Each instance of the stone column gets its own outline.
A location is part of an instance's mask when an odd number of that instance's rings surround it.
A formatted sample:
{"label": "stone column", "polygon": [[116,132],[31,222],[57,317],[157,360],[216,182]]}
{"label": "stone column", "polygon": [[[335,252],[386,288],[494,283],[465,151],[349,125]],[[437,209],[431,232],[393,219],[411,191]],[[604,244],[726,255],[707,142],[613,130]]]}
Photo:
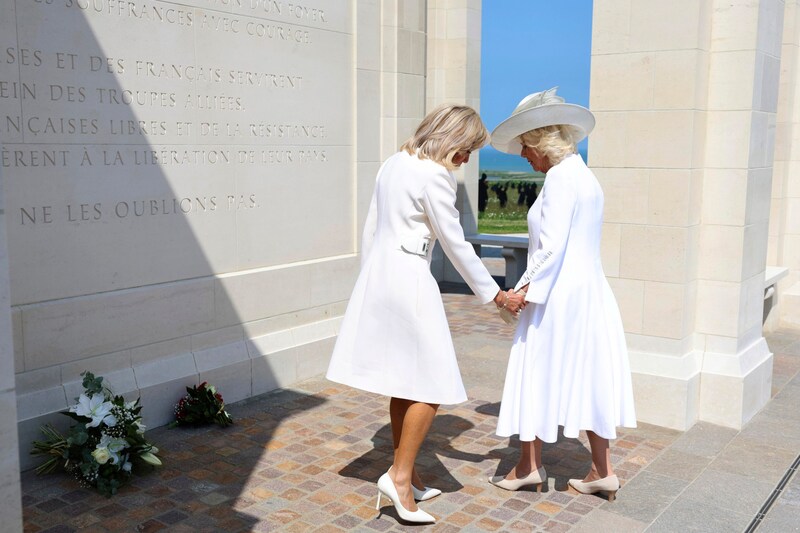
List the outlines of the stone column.
{"label": "stone column", "polygon": [[599,123],[590,139],[589,160],[606,192],[603,261],[620,305],[628,339],[639,420],[684,430],[699,419],[739,428],[768,400],[772,358],[761,335],[764,275],[783,3],[776,0],[743,3],[606,0],[594,4],[591,104]]}
{"label": "stone column", "polygon": [[[770,316],[769,325],[773,327],[780,325],[800,327],[800,218],[797,214],[800,207],[800,143],[796,141],[800,126],[800,94],[797,89],[800,79],[798,65],[800,42],[800,11],[797,0],[790,0],[785,3],[785,9],[781,57],[780,87],[778,100],[775,156],[772,186],[772,197],[769,226],[768,264],[789,268],[788,276],[779,283],[775,302],[777,309]],[[772,316],[777,316],[777,320],[772,320]]]}
{"label": "stone column", "polygon": [[[471,0],[455,3],[448,0],[430,0],[427,4],[428,31],[427,54],[426,112],[443,103],[465,104],[479,111],[480,97],[481,8],[481,0]],[[470,162],[454,173],[458,182],[457,207],[461,214],[461,222],[467,235],[477,233],[478,154],[473,152]],[[447,261],[443,261],[443,255],[438,247],[432,269],[439,280],[462,282],[461,277]]]}
{"label": "stone column", "polygon": [[0,433],[0,448],[3,452],[0,458],[0,514],[3,518],[3,531],[13,532],[22,531],[22,521],[20,483],[20,470],[17,433],[17,416],[15,386],[15,354],[12,337],[9,289],[8,261],[7,254],[3,189],[2,168],[0,168],[0,424],[4,428]]}

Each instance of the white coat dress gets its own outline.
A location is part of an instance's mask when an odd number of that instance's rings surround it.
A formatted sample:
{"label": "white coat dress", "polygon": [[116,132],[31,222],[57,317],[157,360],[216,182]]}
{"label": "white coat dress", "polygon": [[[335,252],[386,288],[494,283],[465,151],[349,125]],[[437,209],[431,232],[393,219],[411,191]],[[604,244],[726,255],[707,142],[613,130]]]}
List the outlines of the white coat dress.
{"label": "white coat dress", "polygon": [[456,179],[443,165],[401,151],[387,159],[379,171],[363,234],[361,269],[343,319],[327,373],[329,380],[367,391],[388,396],[435,404],[456,404],[467,400],[438,286],[430,271],[431,250],[437,238],[448,258],[483,303],[491,301],[500,289],[464,237],[456,207]]}
{"label": "white coat dress", "polygon": [[529,303],[521,313],[510,354],[496,433],[504,437],[518,434],[521,441],[532,441],[537,437],[546,442],[556,442],[559,426],[563,426],[565,437],[577,438],[580,430],[591,430],[603,438],[616,439],[616,426],[635,427],[636,422],[627,347],[618,306],[603,271],[600,252],[604,196],[597,179],[578,154],[573,154],[548,170],[542,191],[528,213],[529,241],[528,269],[516,288],[530,282],[526,298]]}

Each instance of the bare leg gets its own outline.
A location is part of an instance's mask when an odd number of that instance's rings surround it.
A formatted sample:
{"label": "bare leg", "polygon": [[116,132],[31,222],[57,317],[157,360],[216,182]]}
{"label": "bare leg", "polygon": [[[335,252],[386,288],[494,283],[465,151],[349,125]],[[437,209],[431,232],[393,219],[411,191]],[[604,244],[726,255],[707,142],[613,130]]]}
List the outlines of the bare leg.
{"label": "bare leg", "polygon": [[[393,448],[396,456],[401,439],[403,424],[407,410],[414,402],[410,400],[395,398],[391,398],[390,403],[390,416],[393,441]],[[412,470],[411,483],[418,489],[423,490],[425,486],[417,474],[415,467]]]}
{"label": "bare leg", "polygon": [[587,435],[591,449],[592,461],[591,472],[584,478],[583,482],[589,482],[604,478],[615,474],[614,473],[610,458],[610,451],[609,440],[601,437],[591,431],[587,431]]}
{"label": "bare leg", "polygon": [[[402,421],[399,432],[393,430],[393,437],[397,439],[393,464],[389,474],[395,485],[400,501],[404,508],[412,512],[417,510],[411,487],[411,481],[414,468],[414,463],[420,447],[431,425],[436,412],[438,408],[438,404],[429,404],[392,398],[390,405],[390,418],[400,417]],[[403,402],[409,402],[406,407]],[[391,407],[396,404],[395,410]]]}
{"label": "bare leg", "polygon": [[542,467],[541,455],[543,442],[538,437],[533,441],[520,441],[520,450],[521,454],[518,462],[514,469],[507,475],[505,479],[511,480],[524,478],[533,471]]}

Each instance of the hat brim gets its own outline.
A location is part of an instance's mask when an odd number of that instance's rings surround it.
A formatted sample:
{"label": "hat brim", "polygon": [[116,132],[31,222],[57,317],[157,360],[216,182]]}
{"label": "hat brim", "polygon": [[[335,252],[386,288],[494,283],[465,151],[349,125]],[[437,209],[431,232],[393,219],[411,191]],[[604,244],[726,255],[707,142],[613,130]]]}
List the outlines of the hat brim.
{"label": "hat brim", "polygon": [[519,155],[522,147],[517,138],[523,133],[542,127],[554,125],[565,125],[574,126],[582,133],[574,142],[578,142],[587,136],[595,126],[595,118],[589,110],[579,105],[564,103],[555,103],[540,106],[522,111],[506,119],[495,128],[491,135],[491,145],[498,150],[510,154]]}

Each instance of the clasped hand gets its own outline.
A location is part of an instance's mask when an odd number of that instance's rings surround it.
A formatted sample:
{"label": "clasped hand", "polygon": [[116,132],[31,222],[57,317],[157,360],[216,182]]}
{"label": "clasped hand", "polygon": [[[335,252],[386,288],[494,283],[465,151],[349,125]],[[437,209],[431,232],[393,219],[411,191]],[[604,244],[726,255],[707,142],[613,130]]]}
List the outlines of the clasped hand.
{"label": "clasped hand", "polygon": [[515,314],[525,307],[526,304],[524,292],[516,293],[512,290],[507,291],[500,291],[495,298],[495,303],[498,308],[504,308]]}

